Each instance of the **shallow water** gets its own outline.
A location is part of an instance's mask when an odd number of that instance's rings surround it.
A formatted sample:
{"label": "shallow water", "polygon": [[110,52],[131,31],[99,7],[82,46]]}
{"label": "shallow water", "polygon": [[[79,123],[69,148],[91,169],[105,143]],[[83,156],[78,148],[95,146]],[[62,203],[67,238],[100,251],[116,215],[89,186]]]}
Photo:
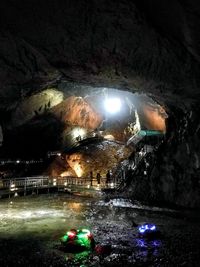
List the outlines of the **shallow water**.
{"label": "shallow water", "polygon": [[[85,196],[77,196],[62,194],[31,196],[0,200],[0,266],[21,266],[25,264],[29,266],[122,266],[125,264],[127,266],[199,266],[200,242],[200,227],[198,213],[191,216],[186,212],[160,208],[144,206],[139,203],[134,203],[125,199],[113,199],[106,202],[100,192],[95,197]],[[76,254],[70,254],[65,252],[60,249],[60,237],[68,230],[72,228],[84,228],[89,228],[94,235],[96,243],[96,250],[92,252],[87,252]],[[155,224],[162,235],[157,239],[149,241],[138,236],[138,228],[133,226],[134,222],[140,224],[147,222]]]}

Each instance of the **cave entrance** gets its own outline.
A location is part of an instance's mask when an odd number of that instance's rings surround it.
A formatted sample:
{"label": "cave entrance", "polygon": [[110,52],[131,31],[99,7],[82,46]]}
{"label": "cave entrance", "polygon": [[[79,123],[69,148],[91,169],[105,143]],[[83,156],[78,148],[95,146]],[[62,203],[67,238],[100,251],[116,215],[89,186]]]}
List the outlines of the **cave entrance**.
{"label": "cave entrance", "polygon": [[125,91],[109,88],[97,88],[83,94],[69,95],[65,100],[65,105],[62,103],[53,109],[58,113],[65,111],[67,106],[67,112],[65,112],[65,120],[67,124],[63,133],[63,144],[64,148],[63,152],[64,166],[60,162],[59,157],[53,164],[51,170],[51,175],[56,175],[64,177],[69,176],[88,177],[92,176],[96,185],[98,182],[96,178],[99,174],[106,179],[109,170],[116,184],[126,175],[121,171],[125,168],[136,168],[140,161],[146,154],[151,153],[160,143],[164,137],[166,132],[166,122],[167,114],[163,107],[145,94],[135,94]]}

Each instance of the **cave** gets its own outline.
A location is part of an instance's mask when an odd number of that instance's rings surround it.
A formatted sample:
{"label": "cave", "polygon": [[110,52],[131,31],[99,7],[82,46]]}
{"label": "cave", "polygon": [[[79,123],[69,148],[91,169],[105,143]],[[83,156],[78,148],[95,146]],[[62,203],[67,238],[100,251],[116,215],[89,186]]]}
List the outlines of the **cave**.
{"label": "cave", "polygon": [[[0,226],[0,266],[25,266],[48,266],[84,266],[198,266],[200,251],[199,221],[200,197],[200,122],[199,115],[200,57],[199,24],[200,6],[198,1],[120,0],[116,1],[94,0],[54,0],[50,1],[44,0],[6,0],[0,4],[0,175],[0,201],[2,226]],[[86,226],[90,228],[97,243],[95,251],[69,256],[56,244],[63,231]],[[158,224],[159,236],[152,240],[137,234],[143,222],[145,226]],[[15,261],[14,251],[17,245],[18,254]],[[115,240],[118,232],[120,240]],[[29,253],[33,246],[33,255]],[[5,256],[9,250],[11,255]],[[182,243],[183,250],[179,251]]]}

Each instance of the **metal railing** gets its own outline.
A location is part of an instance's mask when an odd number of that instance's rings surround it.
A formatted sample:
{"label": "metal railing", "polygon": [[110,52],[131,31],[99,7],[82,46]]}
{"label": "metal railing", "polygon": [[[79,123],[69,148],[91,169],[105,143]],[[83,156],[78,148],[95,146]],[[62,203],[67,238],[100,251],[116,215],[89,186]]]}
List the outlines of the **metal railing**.
{"label": "metal railing", "polygon": [[48,182],[49,178],[47,177],[25,177],[23,178],[16,178],[4,179],[2,182],[2,187],[5,188],[10,188],[8,189],[16,188],[20,188],[24,187],[26,188],[39,187],[48,186]]}
{"label": "metal railing", "polygon": [[106,178],[101,178],[100,183],[98,183],[97,179],[93,178],[93,179],[86,177],[60,177],[38,176],[36,177],[25,177],[17,178],[3,179],[0,187],[3,189],[8,190],[11,192],[24,191],[28,191],[26,190],[31,189],[52,188],[50,187],[64,188],[70,186],[77,186],[85,188],[94,187],[105,188],[109,187],[110,188],[115,188],[117,184],[117,183],[114,179],[109,183],[106,182]]}

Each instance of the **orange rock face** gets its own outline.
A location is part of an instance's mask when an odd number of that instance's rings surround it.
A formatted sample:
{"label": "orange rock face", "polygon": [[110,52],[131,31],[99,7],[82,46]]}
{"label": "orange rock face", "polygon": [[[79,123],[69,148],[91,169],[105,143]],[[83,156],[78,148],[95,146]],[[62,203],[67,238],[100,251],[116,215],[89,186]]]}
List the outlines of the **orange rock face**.
{"label": "orange rock face", "polygon": [[85,177],[89,176],[90,172],[92,171],[95,178],[98,171],[102,175],[100,176],[105,177],[108,170],[112,170],[114,172],[119,163],[125,159],[128,158],[131,153],[130,149],[122,145],[112,142],[104,141],[97,144],[91,144],[88,146],[80,148],[78,151],[66,156],[66,160],[69,166],[74,170],[78,177],[84,176]]}
{"label": "orange rock face", "polygon": [[131,150],[123,145],[108,141],[102,141],[102,142],[90,144],[86,146],[78,148],[75,152],[66,155],[66,159],[62,160],[58,158],[52,163],[49,169],[48,174],[55,176],[70,176],[85,177],[89,177],[91,172],[93,173],[94,179],[99,171],[101,176],[105,178],[108,170],[112,170],[113,174],[115,172],[116,168],[120,162],[129,157],[132,152]]}
{"label": "orange rock face", "polygon": [[72,168],[67,164],[65,160],[61,159],[62,158],[58,156],[51,164],[45,173],[45,174],[49,174],[47,175],[55,177],[60,176],[76,176],[76,174]]}
{"label": "orange rock face", "polygon": [[165,112],[162,108],[163,107],[159,106],[153,107],[149,105],[145,105],[143,108],[143,120],[144,124],[148,129],[157,130],[164,132],[166,132],[166,127],[165,120],[167,116]]}
{"label": "orange rock face", "polygon": [[55,107],[52,108],[52,112],[64,123],[68,125],[75,125],[88,129],[95,129],[101,124],[103,119],[101,115],[96,111],[81,97],[79,97],[71,96]]}

